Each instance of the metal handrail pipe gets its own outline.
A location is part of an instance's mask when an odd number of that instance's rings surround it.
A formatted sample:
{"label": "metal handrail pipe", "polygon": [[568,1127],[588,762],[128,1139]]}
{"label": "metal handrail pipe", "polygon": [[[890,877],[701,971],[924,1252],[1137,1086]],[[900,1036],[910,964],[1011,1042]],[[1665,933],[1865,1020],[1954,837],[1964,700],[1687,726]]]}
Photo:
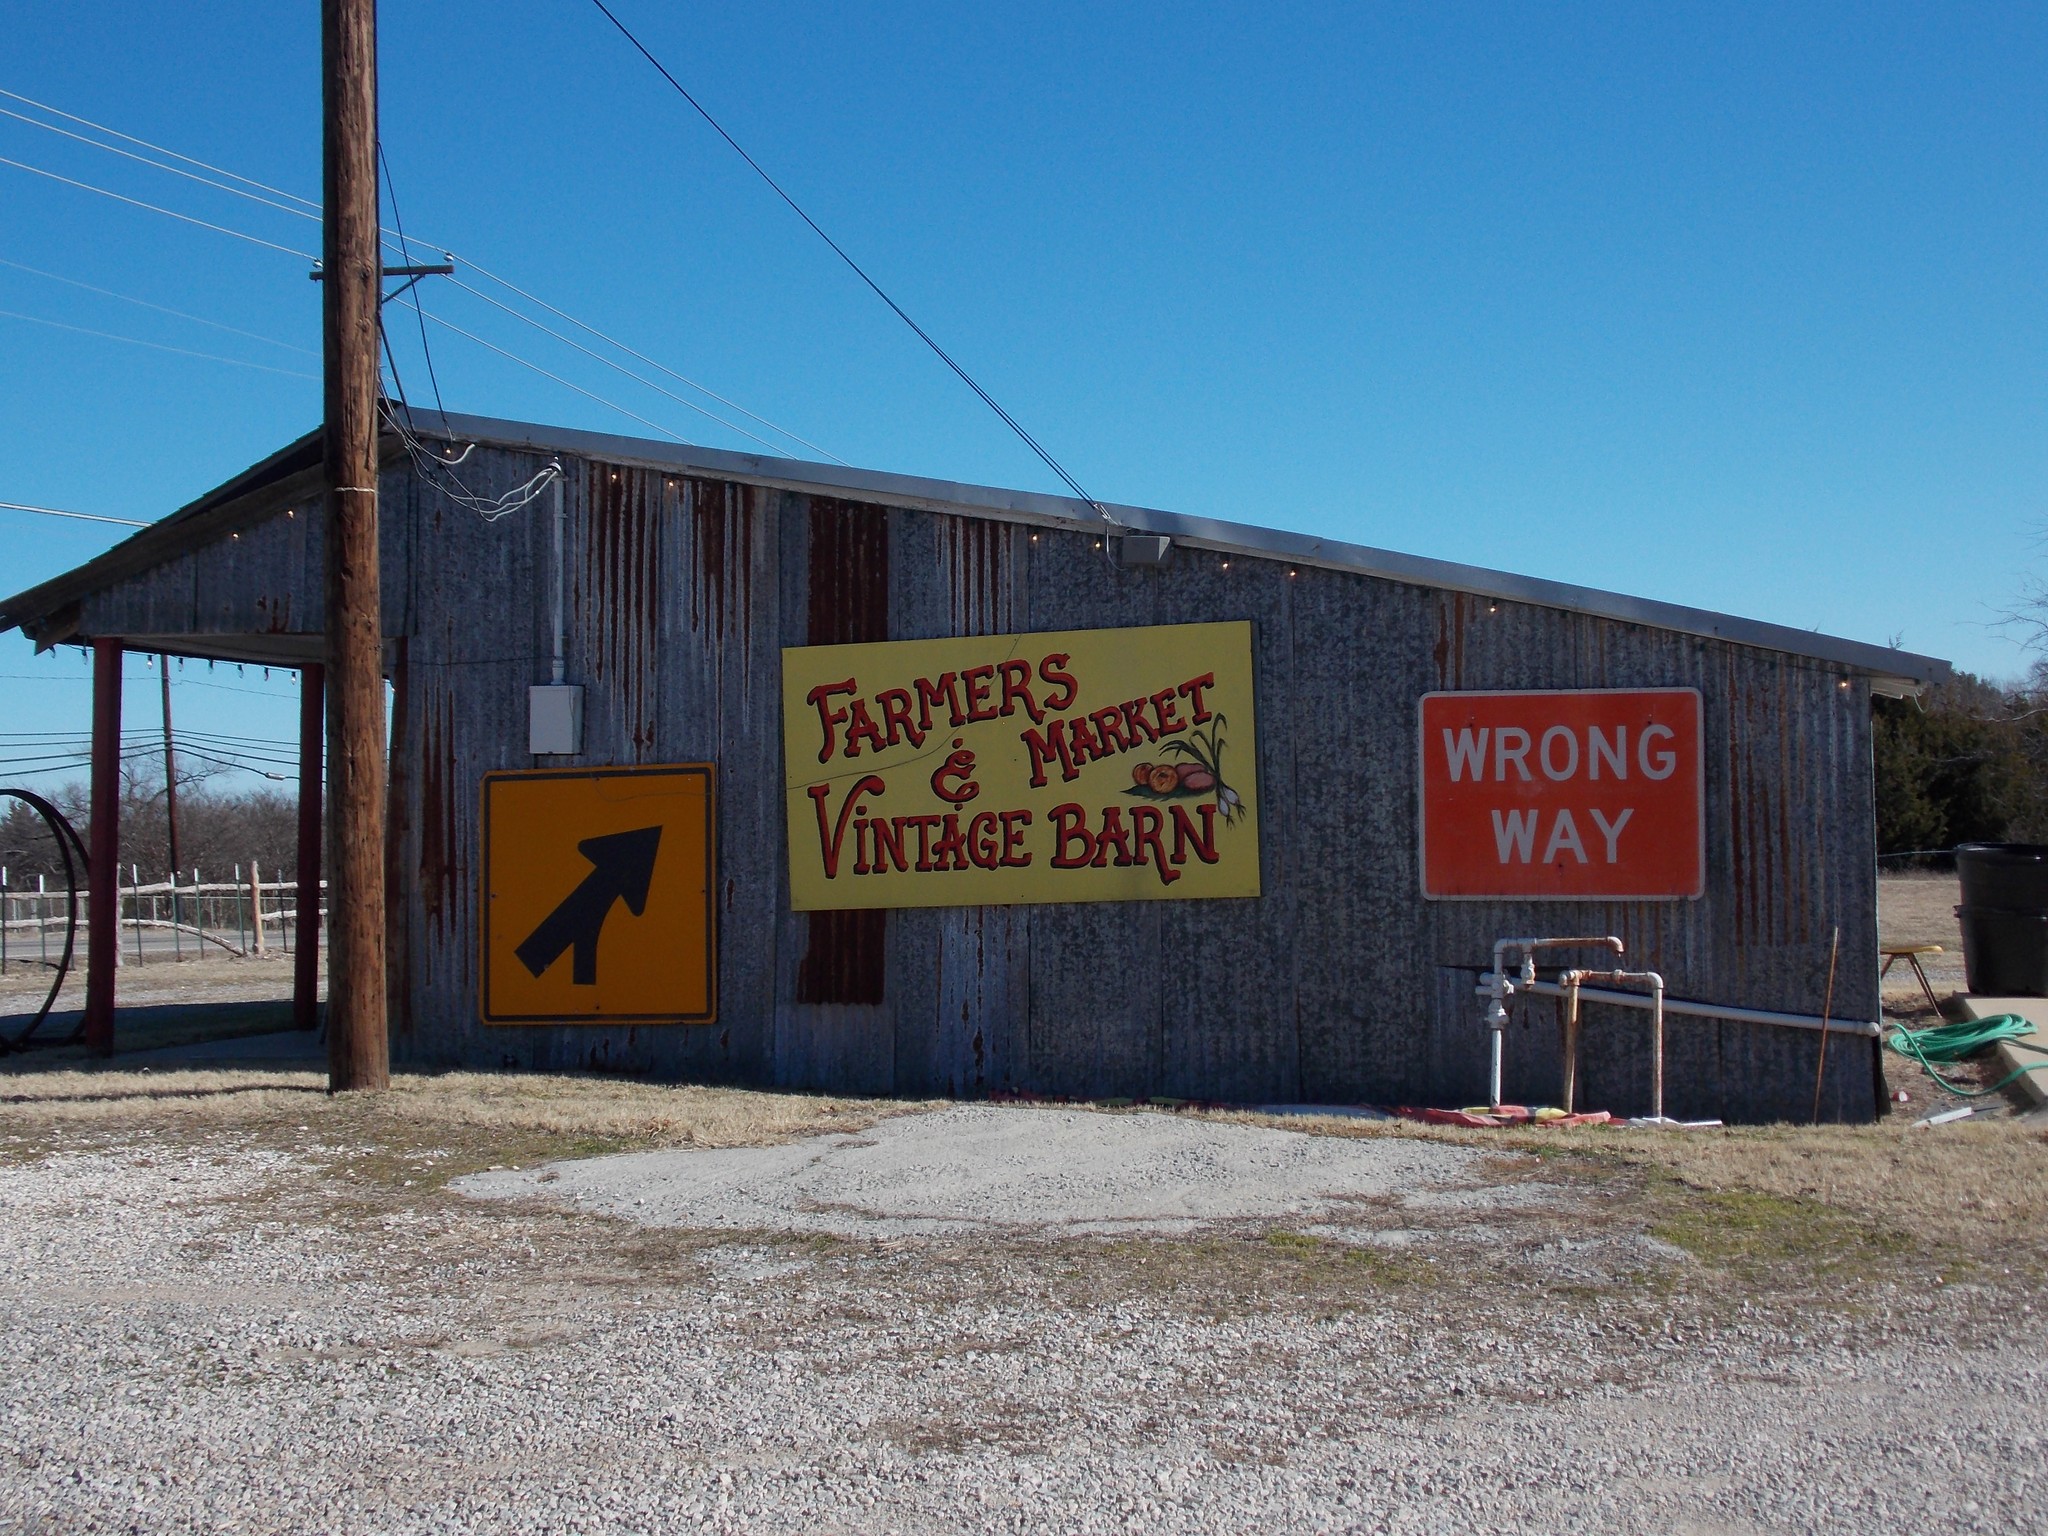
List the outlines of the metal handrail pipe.
{"label": "metal handrail pipe", "polygon": [[[1666,997],[1665,1012],[1729,1021],[1838,1033],[1881,1039],[1883,1031],[1877,1022],[1813,1016],[1694,1001]],[[1650,1000],[1645,994],[1588,987],[1582,989],[1584,1001],[1647,1008]],[[1565,993],[1558,983],[1539,980],[1528,984],[1516,983],[1516,989],[1538,995],[1561,997]],[[1490,995],[1489,977],[1481,976],[1477,990],[1482,995]]]}

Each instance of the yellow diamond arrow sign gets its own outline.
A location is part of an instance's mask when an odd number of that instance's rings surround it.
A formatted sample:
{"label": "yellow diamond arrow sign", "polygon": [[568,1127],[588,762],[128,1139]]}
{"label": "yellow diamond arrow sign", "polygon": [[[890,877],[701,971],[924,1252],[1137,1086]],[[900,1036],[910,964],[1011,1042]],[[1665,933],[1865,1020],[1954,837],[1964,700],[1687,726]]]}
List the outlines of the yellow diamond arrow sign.
{"label": "yellow diamond arrow sign", "polygon": [[486,1023],[706,1023],[716,1017],[713,774],[709,764],[493,773],[483,779],[481,880],[483,901],[480,1013]]}

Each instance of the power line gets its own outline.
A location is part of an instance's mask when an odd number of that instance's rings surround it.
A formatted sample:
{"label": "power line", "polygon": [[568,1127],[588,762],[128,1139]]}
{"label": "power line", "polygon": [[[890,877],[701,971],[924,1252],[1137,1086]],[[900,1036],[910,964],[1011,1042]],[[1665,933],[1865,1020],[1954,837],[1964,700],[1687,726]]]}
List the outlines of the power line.
{"label": "power line", "polygon": [[[398,236],[401,256],[405,265],[412,266],[412,258],[404,235],[402,219],[396,199],[395,183],[381,139],[377,145],[377,154],[391,206]],[[418,322],[423,356],[426,364],[438,411],[445,417],[446,413],[431,355],[422,300],[415,296],[414,308]],[[395,359],[392,364],[395,382],[397,374]]]}
{"label": "power line", "polygon": [[31,106],[55,116],[170,157],[300,204],[318,213],[319,203],[142,139],[13,92],[0,89],[0,96]]}
{"label": "power line", "polygon": [[317,351],[165,306],[134,296],[101,287],[1,257],[0,265],[89,292],[132,304],[178,318],[309,356],[318,357]]}
{"label": "power line", "polygon": [[[35,764],[52,763],[60,765],[77,761],[90,761],[90,754],[79,752],[51,752],[0,759],[0,768],[23,769]],[[143,743],[132,747],[123,747],[116,755],[123,760],[153,756],[157,748],[155,743]],[[32,771],[54,771],[37,768]]]}
{"label": "power line", "polygon": [[[687,387],[705,395],[732,410],[736,411],[781,436],[788,439],[833,462],[844,465],[848,462],[795,432],[789,430],[728,398],[620,341],[595,327],[483,267],[465,256],[460,258],[464,265],[486,279],[508,290],[523,299],[544,309],[570,324],[596,337],[604,343],[669,376]],[[20,94],[0,89],[0,96],[19,102],[109,136],[196,167],[278,198],[283,198],[312,212],[299,215],[317,219],[320,207],[318,202],[261,181],[155,143],[112,128],[107,125],[53,107]],[[267,246],[272,244],[240,232],[214,225],[147,204],[85,183],[73,182],[71,184],[146,208],[207,227]],[[401,227],[383,233],[397,236],[399,250],[410,262],[408,243]],[[18,162],[4,161],[9,164],[14,164],[38,174],[49,175],[58,180],[70,181],[70,178],[58,177],[52,173],[39,170],[35,167],[22,165]],[[239,195],[248,196],[236,188],[222,186],[218,183],[205,183],[221,190]],[[425,319],[438,317],[427,316],[416,302],[413,306],[421,318],[423,333]],[[304,253],[293,251],[287,253],[300,256],[310,261],[316,259]],[[283,205],[270,202],[269,198],[254,198],[276,208]],[[430,377],[434,374],[430,353],[428,351],[427,360]],[[37,123],[32,119],[21,119],[35,126],[48,127],[52,125]],[[393,201],[394,222],[399,222],[394,194]],[[386,181],[389,186],[389,168],[387,159],[385,165]],[[735,427],[730,429],[747,436],[753,436]],[[175,167],[157,166],[158,169],[175,171]],[[283,208],[285,212],[298,213],[299,209]],[[731,426],[713,415],[712,420],[721,420],[721,424]],[[427,351],[423,335],[423,353]],[[438,386],[436,391],[437,405],[439,402]],[[284,251],[285,247],[271,246]],[[192,178],[203,182],[205,178]],[[103,149],[112,146],[98,145]],[[145,164],[154,164],[144,159]],[[635,420],[646,420],[635,416]],[[89,139],[82,142],[94,143]],[[515,361],[525,361],[515,357]],[[692,405],[691,409],[701,409]],[[21,114],[8,114],[19,117]],[[452,258],[457,254],[450,252]],[[587,390],[578,392],[588,394]],[[664,434],[673,437],[673,433]],[[759,443],[760,438],[753,438]]]}
{"label": "power line", "polygon": [[454,286],[642,385],[775,453],[779,451],[778,446],[640,375],[526,314],[453,277],[448,280]]}
{"label": "power line", "polygon": [[602,0],[591,1],[627,40],[807,226],[911,329],[955,375],[961,379],[1077,496],[1108,520],[1108,514],[1048,451],[957,362],[781,187],[611,10]]}
{"label": "power line", "polygon": [[847,465],[845,460],[803,437],[753,412],[568,313],[464,257],[461,262],[470,270],[597,338],[616,349],[698,391],[781,435],[836,463]]}
{"label": "power line", "polygon": [[248,234],[244,232],[181,213],[88,183],[0,155],[0,163],[186,223],[227,235],[272,250],[311,262],[317,260],[311,254]]}
{"label": "power line", "polygon": [[5,501],[0,501],[0,508],[61,518],[120,525],[139,528],[150,526],[148,522],[94,514],[90,514]]}
{"label": "power line", "polygon": [[[640,423],[685,446],[691,446],[690,441],[679,434],[633,411],[568,380],[518,355],[487,341],[437,315],[428,315],[429,320],[495,353],[548,378],[555,382]],[[401,302],[412,303],[409,297]]]}
{"label": "power line", "polygon": [[183,729],[177,733],[182,737],[192,737],[197,741],[208,741],[223,748],[245,748],[257,754],[268,752],[298,752],[299,743],[270,735],[237,735],[231,731],[198,731]]}
{"label": "power line", "polygon": [[0,116],[4,116],[163,172],[176,175],[220,191],[268,206],[293,216],[318,222],[320,218],[319,212],[307,212],[277,201],[174,166],[169,166],[113,145],[109,145],[52,124],[45,123],[0,106]]}
{"label": "power line", "polygon": [[0,308],[0,316],[21,321],[194,358],[296,378],[319,382],[318,376],[295,370],[212,354],[25,314]]}

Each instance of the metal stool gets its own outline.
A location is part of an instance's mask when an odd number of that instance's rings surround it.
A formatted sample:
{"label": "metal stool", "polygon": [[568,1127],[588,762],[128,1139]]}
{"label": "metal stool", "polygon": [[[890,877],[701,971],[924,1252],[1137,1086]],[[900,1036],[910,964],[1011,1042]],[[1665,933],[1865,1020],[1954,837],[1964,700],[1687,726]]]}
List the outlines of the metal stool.
{"label": "metal stool", "polygon": [[1938,944],[1881,946],[1880,951],[1885,960],[1880,973],[1880,985],[1893,966],[1903,960],[1919,983],[1931,1007],[1940,1015],[1940,1006],[1923,967],[1921,956],[1944,954],[1944,947]]}

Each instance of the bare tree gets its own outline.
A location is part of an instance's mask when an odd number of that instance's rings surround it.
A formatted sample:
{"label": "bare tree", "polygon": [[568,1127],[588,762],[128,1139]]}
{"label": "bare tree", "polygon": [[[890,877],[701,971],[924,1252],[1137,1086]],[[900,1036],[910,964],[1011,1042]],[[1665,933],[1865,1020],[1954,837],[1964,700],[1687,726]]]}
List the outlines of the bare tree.
{"label": "bare tree", "polygon": [[[179,774],[179,808],[182,878],[190,879],[195,868],[209,881],[228,879],[235,867],[259,862],[266,880],[296,877],[297,805],[295,794],[268,786],[239,790],[221,787],[218,769]],[[120,818],[121,865],[136,866],[145,882],[160,880],[168,873],[166,853],[168,830],[161,763],[146,760],[124,766]],[[61,880],[64,864],[41,817],[18,800],[0,810],[0,863],[8,866],[11,883],[18,887],[38,875]],[[90,795],[84,783],[72,783],[48,795],[87,842],[90,836]]]}

